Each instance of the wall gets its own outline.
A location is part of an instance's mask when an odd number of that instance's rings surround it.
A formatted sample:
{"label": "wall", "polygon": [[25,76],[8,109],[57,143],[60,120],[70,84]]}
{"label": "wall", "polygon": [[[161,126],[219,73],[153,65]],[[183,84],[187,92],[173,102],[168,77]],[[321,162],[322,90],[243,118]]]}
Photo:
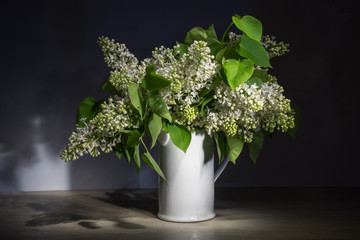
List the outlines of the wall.
{"label": "wall", "polygon": [[114,188],[141,188],[156,187],[157,177],[146,165],[138,175],[134,167],[110,154],[104,154],[97,158],[84,157],[76,162],[65,163],[58,157],[70,134],[74,130],[77,104],[86,97],[91,96],[101,100],[107,95],[99,89],[110,74],[97,43],[97,37],[104,35],[126,44],[139,60],[149,56],[154,47],[162,45],[172,47],[176,41],[183,41],[187,31],[196,26],[206,27],[213,23],[218,32],[222,33],[230,23],[232,14],[253,15],[262,21],[265,34],[275,35],[280,40],[290,43],[291,53],[272,61],[273,71],[285,89],[285,94],[298,105],[302,113],[301,126],[294,140],[283,134],[277,134],[266,143],[256,165],[249,160],[246,148],[235,166],[230,164],[218,181],[216,186],[360,186],[358,174],[360,165],[354,154],[356,147],[356,128],[357,90],[355,86],[359,64],[357,53],[358,17],[354,6],[355,2],[334,1],[185,1],[172,5],[166,2],[146,1],[141,2],[115,1],[47,1],[41,2],[13,1],[2,6],[0,16],[1,33],[0,114],[0,191],[16,191]]}

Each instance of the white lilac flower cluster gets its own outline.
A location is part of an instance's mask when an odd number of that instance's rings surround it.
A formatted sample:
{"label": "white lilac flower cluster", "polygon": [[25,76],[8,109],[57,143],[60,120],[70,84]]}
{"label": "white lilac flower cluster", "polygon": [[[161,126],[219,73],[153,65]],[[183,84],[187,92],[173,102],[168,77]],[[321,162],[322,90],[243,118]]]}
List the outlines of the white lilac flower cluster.
{"label": "white lilac flower cluster", "polygon": [[[289,48],[288,50],[289,45],[281,41],[282,42],[277,42],[275,36],[271,36],[267,35],[261,37],[261,42],[265,49],[268,54],[269,58],[270,59],[274,57],[278,57],[283,55],[287,52],[289,52]],[[241,34],[237,34],[233,32],[229,32],[229,41],[227,46],[230,47],[236,47],[239,43],[241,38]]]}
{"label": "white lilac flower cluster", "polygon": [[226,84],[220,84],[215,90],[214,98],[215,100],[213,109],[208,109],[209,112],[206,126],[208,132],[211,132],[223,130],[227,135],[231,136],[238,135],[242,136],[245,141],[249,141],[252,137],[251,130],[257,130],[260,119],[254,114],[262,109],[264,104],[261,97],[261,93],[254,84],[250,87],[246,84],[242,84],[236,88],[234,92]]}
{"label": "white lilac flower cluster", "polygon": [[129,85],[132,81],[133,82],[139,83],[145,74],[146,65],[145,62],[139,63],[138,59],[134,56],[124,44],[115,43],[113,39],[111,40],[106,37],[99,37],[98,43],[101,47],[104,54],[104,59],[108,66],[114,70],[110,72],[109,82],[121,93],[126,93]]}
{"label": "white lilac flower cluster", "polygon": [[84,121],[87,119],[81,119],[85,126],[77,126],[76,131],[71,134],[68,147],[66,147],[61,155],[66,161],[78,159],[80,155],[89,154],[92,156],[97,156],[100,154],[99,147],[102,152],[108,153],[111,152],[113,147],[121,141],[119,132],[125,129],[134,128],[138,128],[140,123],[138,112],[130,105],[125,103],[122,98],[115,96],[110,96],[107,101],[101,104],[101,111],[92,119],[88,122]]}
{"label": "white lilac flower cluster", "polygon": [[280,130],[285,133],[289,128],[295,127],[294,120],[294,116],[295,112],[293,110],[290,105],[290,100],[286,98],[283,94],[284,91],[282,86],[276,83],[269,83],[271,84],[266,83],[262,85],[261,89],[261,93],[264,100],[264,106],[263,110],[259,112],[261,121],[261,127],[266,131],[271,133],[276,130]]}
{"label": "white lilac flower cluster", "polygon": [[175,123],[187,126],[191,128],[195,125],[199,125],[199,122],[195,121],[199,114],[198,108],[197,106],[201,101],[200,93],[204,90],[210,88],[215,76],[218,66],[210,52],[210,48],[208,47],[206,42],[200,41],[193,41],[195,42],[188,47],[188,52],[183,54],[180,58],[178,56],[179,52],[178,50],[179,46],[176,46],[172,49],[165,48],[163,47],[155,49],[153,56],[149,63],[155,66],[156,73],[172,81],[171,84],[167,87],[159,91],[168,107],[170,112],[174,119]]}
{"label": "white lilac flower cluster", "polygon": [[269,58],[278,57],[283,55],[287,52],[289,52],[289,48],[288,50],[289,45],[281,41],[282,42],[277,42],[275,37],[267,35],[262,37],[261,41],[266,51],[268,52]]}
{"label": "white lilac flower cluster", "polygon": [[213,132],[224,131],[226,135],[231,136],[237,135],[245,142],[251,142],[253,137],[253,133],[263,129],[271,133],[276,129],[285,132],[289,128],[294,127],[294,114],[290,106],[290,100],[283,97],[283,88],[276,83],[264,83],[261,87],[255,84],[249,85],[245,83],[238,86],[234,92],[226,84],[222,83],[215,90],[214,99],[216,100],[213,108],[207,108],[206,113],[205,128],[209,134]]}
{"label": "white lilac flower cluster", "polygon": [[237,34],[233,32],[229,32],[229,38],[228,47],[236,47],[240,41],[241,35],[242,34]]}

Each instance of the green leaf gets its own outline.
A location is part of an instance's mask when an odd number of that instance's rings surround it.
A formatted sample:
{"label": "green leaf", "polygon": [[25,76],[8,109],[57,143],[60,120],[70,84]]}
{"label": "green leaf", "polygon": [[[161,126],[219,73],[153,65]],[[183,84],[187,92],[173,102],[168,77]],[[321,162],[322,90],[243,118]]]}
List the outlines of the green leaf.
{"label": "green leaf", "polygon": [[148,124],[148,127],[150,135],[152,139],[152,143],[151,147],[152,149],[155,145],[157,140],[157,138],[161,131],[163,126],[161,117],[154,113],[153,113]]}
{"label": "green leaf", "polygon": [[130,147],[134,147],[139,144],[140,136],[140,134],[138,130],[133,130],[126,136],[128,136],[127,141],[127,146]]}
{"label": "green leaf", "polygon": [[168,131],[171,139],[174,145],[175,145],[180,149],[186,153],[191,141],[191,134],[189,130],[184,126],[182,126],[174,124],[167,124]]}
{"label": "green leaf", "polygon": [[101,112],[102,109],[101,106],[102,103],[106,101],[105,100],[101,100],[101,101],[96,102],[91,109],[91,111],[94,118],[99,112]]}
{"label": "green leaf", "polygon": [[237,88],[236,87],[248,80],[251,76],[254,70],[254,66],[252,62],[246,59],[240,60],[229,59],[227,60],[226,60],[223,66],[225,75],[226,75],[227,79],[229,85],[233,91]]}
{"label": "green leaf", "polygon": [[263,144],[264,136],[262,132],[255,132],[253,135],[253,139],[251,143],[249,143],[249,152],[250,158],[255,164],[257,159],[262,149]]}
{"label": "green leaf", "polygon": [[237,27],[239,29],[249,36],[251,38],[259,42],[260,42],[262,34],[262,23],[257,19],[251,16],[244,16],[241,18],[240,16],[236,15],[232,17],[232,19],[234,23]]}
{"label": "green leaf", "polygon": [[149,105],[149,106],[153,113],[154,113],[161,117],[167,119],[170,123],[172,120],[172,118],[169,111],[168,110],[167,106],[164,101],[161,95],[156,94],[152,94],[148,97]]}
{"label": "green leaf", "polygon": [[121,151],[123,154],[129,165],[131,158],[130,152],[132,152],[132,149],[131,148],[126,146],[126,144],[122,143],[121,144]]}
{"label": "green leaf", "polygon": [[210,54],[215,56],[217,52],[221,49],[222,46],[220,42],[218,41],[216,33],[213,25],[212,25],[210,26],[209,26],[208,30],[204,30],[204,29],[200,27],[196,27],[192,29],[188,32],[186,37],[185,39],[185,43],[189,45],[193,43],[195,41],[206,41],[208,46],[211,49]]}
{"label": "green leaf", "polygon": [[205,112],[204,109],[206,105],[207,104],[213,100],[215,98],[212,96],[207,97],[202,103],[201,106],[201,110],[200,112],[201,116],[205,116]]}
{"label": "green leaf", "polygon": [[272,67],[270,64],[268,55],[265,49],[261,43],[255,40],[250,38],[245,34],[243,34],[240,39],[240,43],[236,49],[240,56],[244,57],[249,59],[257,65],[259,66],[266,67]]}
{"label": "green leaf", "polygon": [[221,77],[219,71],[218,73],[212,84],[209,88],[210,89],[205,89],[200,93],[200,97],[204,97],[210,93],[221,81]]}
{"label": "green leaf", "polygon": [[96,103],[95,99],[91,97],[87,97],[89,98],[85,98],[79,105],[77,111],[77,124],[82,127],[84,126],[84,123],[80,120],[85,117],[85,121],[86,123],[90,121],[94,116],[94,112],[92,111],[93,107]]}
{"label": "green leaf", "polygon": [[200,27],[196,27],[192,29],[187,33],[187,35],[185,39],[185,43],[189,45],[193,43],[195,40],[198,41],[206,41],[207,37],[207,31]]}
{"label": "green leaf", "polygon": [[133,83],[131,83],[128,88],[128,89],[130,100],[133,106],[137,109],[140,114],[141,118],[143,117],[145,110],[145,102],[141,92],[140,93],[139,84]]}
{"label": "green leaf", "polygon": [[143,153],[142,156],[143,161],[156,171],[163,180],[166,181],[166,179],[162,171],[158,165],[149,152],[145,152],[147,153]]}
{"label": "green leaf", "polygon": [[248,84],[250,86],[254,84],[256,84],[258,88],[260,88],[264,82],[262,81],[263,80],[257,77],[252,77],[244,83]]}
{"label": "green leaf", "polygon": [[214,138],[216,143],[218,156],[219,158],[219,164],[223,162],[224,159],[227,154],[227,151],[226,138],[219,135],[220,134],[214,133]]}
{"label": "green leaf", "polygon": [[119,129],[118,131],[122,133],[130,133],[131,131],[132,130]]}
{"label": "green leaf", "polygon": [[144,88],[148,90],[153,91],[159,90],[166,87],[166,86],[170,85],[171,81],[155,73],[154,68],[154,66],[150,65],[146,67],[146,74],[142,80],[142,84]]}
{"label": "green leaf", "polygon": [[181,43],[177,42],[175,43],[181,47],[178,48],[179,52],[179,55],[182,56],[183,54],[188,52],[188,47],[190,47],[186,44]]}
{"label": "green leaf", "polygon": [[239,59],[239,55],[234,47],[228,47],[219,51],[216,55],[215,59],[218,63],[222,63],[223,58],[228,59]]}
{"label": "green leaf", "polygon": [[255,69],[252,75],[252,77],[256,77],[261,79],[264,82],[266,82],[268,78],[268,75],[266,70]]}
{"label": "green leaf", "polygon": [[122,153],[122,149],[120,143],[117,144],[117,145],[113,147],[113,151],[118,158],[121,159]]}
{"label": "green leaf", "polygon": [[215,39],[209,38],[206,40],[207,44],[207,45],[210,49],[210,54],[214,56],[216,56],[216,55],[221,49],[221,43]]}
{"label": "green leaf", "polygon": [[295,134],[299,127],[301,119],[301,115],[300,110],[296,105],[291,102],[290,104],[292,109],[295,111],[295,121],[294,119],[295,127],[293,128],[291,128],[287,130],[287,132],[293,139],[295,136]]}
{"label": "green leaf", "polygon": [[210,25],[208,28],[209,34],[207,34],[207,38],[218,39],[217,36],[214,26],[214,24]]}
{"label": "green leaf", "polygon": [[235,164],[236,162],[236,160],[240,154],[243,148],[244,142],[239,139],[236,137],[227,136],[226,139],[228,148],[229,160]]}
{"label": "green leaf", "polygon": [[116,156],[120,159],[121,159],[122,153],[119,151],[115,150],[114,153],[115,151]]}
{"label": "green leaf", "polygon": [[220,51],[222,46],[220,42],[218,40],[216,32],[214,28],[214,27],[213,23],[211,26],[209,26],[207,33],[207,38],[206,40],[207,44],[211,51],[210,52],[211,55],[216,56],[217,52],[219,52]]}
{"label": "green leaf", "polygon": [[229,84],[226,76],[224,72],[224,68],[223,68],[219,70],[218,71],[218,76],[220,77],[221,81],[222,81],[229,86]]}
{"label": "green leaf", "polygon": [[134,162],[138,173],[139,173],[141,166],[139,150],[139,144],[134,147],[129,149],[129,153],[131,157]]}
{"label": "green leaf", "polygon": [[167,125],[168,125],[166,121],[163,121],[162,124],[162,130],[163,130],[168,133],[169,131]]}
{"label": "green leaf", "polygon": [[116,95],[119,94],[118,90],[108,81],[107,83],[106,81],[104,85],[103,83],[102,89],[105,91],[112,93]]}

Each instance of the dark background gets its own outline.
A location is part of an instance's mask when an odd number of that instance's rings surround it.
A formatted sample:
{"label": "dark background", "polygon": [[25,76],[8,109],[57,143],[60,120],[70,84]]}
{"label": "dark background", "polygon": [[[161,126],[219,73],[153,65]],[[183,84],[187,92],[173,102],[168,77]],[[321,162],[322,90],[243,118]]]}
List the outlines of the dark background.
{"label": "dark background", "polygon": [[216,186],[360,186],[359,159],[355,154],[357,145],[358,91],[357,87],[359,66],[358,47],[359,19],[354,1],[254,1],[171,1],[167,2],[149,1],[18,1],[2,3],[0,15],[1,36],[0,111],[0,191],[63,189],[136,188],[156,187],[157,175],[145,165],[139,175],[133,165],[128,166],[125,160],[118,160],[113,154],[103,154],[97,158],[85,157],[75,162],[65,164],[58,156],[75,127],[76,107],[84,98],[90,96],[100,100],[108,95],[100,90],[109,75],[109,69],[104,62],[102,53],[96,42],[98,37],[104,35],[126,44],[139,60],[150,56],[153,49],[161,45],[172,47],[176,41],[183,42],[187,31],[196,26],[207,28],[213,22],[219,36],[224,32],[234,14],[254,16],[262,21],[264,32],[290,44],[290,53],[271,62],[274,68],[271,72],[278,77],[280,83],[285,89],[285,95],[298,105],[302,114],[302,122],[295,139],[280,133],[264,143],[264,148],[255,166],[248,157],[246,148],[235,166],[230,164],[218,181]]}

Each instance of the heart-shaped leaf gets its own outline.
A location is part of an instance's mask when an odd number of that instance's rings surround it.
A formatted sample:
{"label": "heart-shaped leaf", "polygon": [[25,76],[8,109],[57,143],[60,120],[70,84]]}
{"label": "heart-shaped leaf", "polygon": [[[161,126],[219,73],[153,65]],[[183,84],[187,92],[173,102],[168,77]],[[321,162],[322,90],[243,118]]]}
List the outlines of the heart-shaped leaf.
{"label": "heart-shaped leaf", "polygon": [[154,147],[157,140],[157,138],[161,131],[163,126],[162,122],[161,117],[154,113],[153,113],[148,124],[148,127],[150,135],[152,139],[152,143],[151,148],[153,148]]}
{"label": "heart-shaped leaf", "polygon": [[116,95],[119,94],[118,90],[108,81],[109,82],[105,82],[105,84],[103,84],[102,88],[103,90],[111,93]]}
{"label": "heart-shaped leaf", "polygon": [[215,29],[213,24],[208,27],[208,31],[207,38],[211,38],[216,40],[218,39],[217,36]]}
{"label": "heart-shaped leaf", "polygon": [[226,137],[220,135],[216,133],[214,133],[214,138],[216,143],[218,156],[219,158],[219,164],[221,164],[222,163],[224,159],[227,154],[227,148],[226,141]]}
{"label": "heart-shaped leaf", "polygon": [[148,90],[153,91],[159,90],[171,84],[171,81],[155,73],[154,68],[154,66],[150,65],[146,67],[146,74],[142,80],[142,84],[144,88]]}
{"label": "heart-shaped leaf", "polygon": [[134,162],[138,173],[139,173],[141,166],[140,157],[139,148],[139,144],[134,147],[130,148],[129,149],[129,154],[131,157],[131,158]]}
{"label": "heart-shaped leaf", "polygon": [[261,43],[251,38],[250,38],[245,34],[243,34],[240,39],[240,42],[236,50],[239,54],[241,56],[249,59],[257,65],[259,66],[266,67],[271,67],[268,55],[265,49]]}
{"label": "heart-shaped leaf", "polygon": [[174,145],[175,145],[179,148],[186,153],[188,147],[189,147],[191,140],[191,134],[189,130],[184,126],[182,126],[174,124],[167,124],[167,128],[170,135],[170,137]]}
{"label": "heart-shaped leaf", "polygon": [[86,98],[79,104],[77,111],[77,124],[82,127],[85,124],[80,120],[85,118],[85,122],[89,122],[94,116],[93,110],[92,110],[94,105],[96,104],[96,100],[94,98],[90,97]]}
{"label": "heart-shaped leaf", "polygon": [[134,147],[139,144],[140,136],[140,134],[138,130],[133,130],[126,136],[128,136],[127,141],[127,146],[130,147]]}
{"label": "heart-shaped leaf", "polygon": [[264,137],[262,132],[255,132],[253,135],[253,139],[251,143],[249,143],[249,151],[250,159],[255,163],[262,149]]}
{"label": "heart-shaped leaf", "polygon": [[190,45],[191,44],[196,40],[197,41],[206,41],[207,37],[207,31],[200,27],[196,27],[192,29],[187,33],[187,35],[185,39],[185,43]]}
{"label": "heart-shaped leaf", "polygon": [[149,106],[153,113],[154,113],[161,117],[167,119],[170,123],[172,120],[172,118],[169,111],[168,110],[167,106],[164,101],[161,95],[160,95],[153,93],[148,97],[149,105]]}
{"label": "heart-shaped leaf", "polygon": [[182,56],[183,54],[188,52],[188,49],[189,45],[177,42],[176,43],[178,46],[179,44],[178,52],[179,50],[179,55]]}
{"label": "heart-shaped leaf", "polygon": [[259,78],[257,77],[252,77],[244,83],[246,83],[246,84],[250,86],[254,84],[256,84],[256,85],[258,88],[261,87],[264,82]]}
{"label": "heart-shaped leaf", "polygon": [[139,84],[133,83],[131,83],[128,88],[128,89],[130,100],[132,104],[138,111],[142,119],[145,111],[145,102],[141,92],[140,93]]}
{"label": "heart-shaped leaf", "polygon": [[251,38],[259,42],[260,42],[262,34],[262,23],[257,19],[251,16],[246,15],[241,18],[240,16],[236,15],[232,17],[232,19],[234,23],[237,27],[239,29],[249,36]]}
{"label": "heart-shaped leaf", "polygon": [[217,53],[215,59],[218,63],[222,63],[223,58],[228,59],[239,59],[239,55],[234,47],[229,47],[222,49],[218,52]]}
{"label": "heart-shaped leaf", "polygon": [[231,59],[227,59],[229,60],[226,60],[223,66],[225,75],[226,75],[227,79],[227,81],[229,85],[233,91],[241,84],[248,80],[251,76],[254,70],[254,66],[252,62],[251,61],[247,59],[239,60]]}
{"label": "heart-shaped leaf", "polygon": [[240,154],[243,148],[244,142],[237,138],[238,137],[227,136],[226,139],[228,148],[229,160],[235,164],[236,162],[236,160]]}

